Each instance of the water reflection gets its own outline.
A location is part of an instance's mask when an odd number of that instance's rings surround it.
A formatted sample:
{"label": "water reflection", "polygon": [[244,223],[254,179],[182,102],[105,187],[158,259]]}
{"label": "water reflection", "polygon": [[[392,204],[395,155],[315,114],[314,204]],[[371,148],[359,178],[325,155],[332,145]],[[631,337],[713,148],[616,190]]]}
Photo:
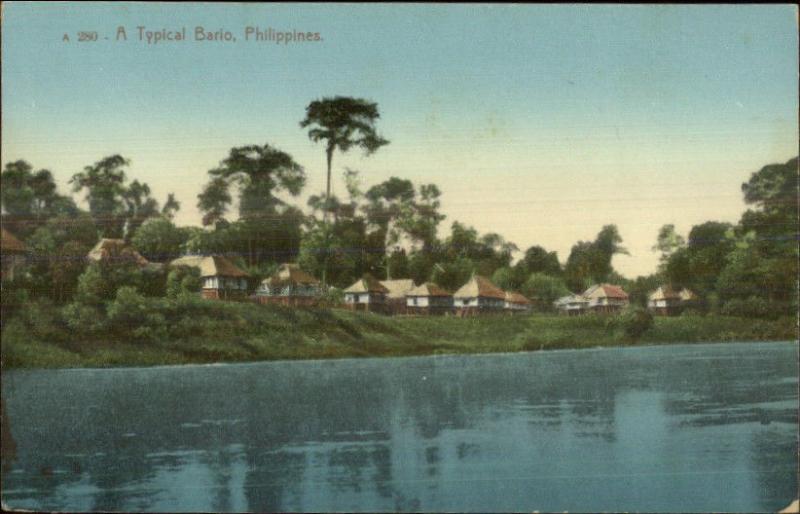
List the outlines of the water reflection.
{"label": "water reflection", "polygon": [[18,454],[3,474],[3,501],[13,507],[52,510],[255,511],[386,510],[668,510],[777,510],[797,495],[797,347],[791,343],[687,346],[487,356],[273,363],[245,365],[138,369],[12,372],[4,375],[3,396]]}

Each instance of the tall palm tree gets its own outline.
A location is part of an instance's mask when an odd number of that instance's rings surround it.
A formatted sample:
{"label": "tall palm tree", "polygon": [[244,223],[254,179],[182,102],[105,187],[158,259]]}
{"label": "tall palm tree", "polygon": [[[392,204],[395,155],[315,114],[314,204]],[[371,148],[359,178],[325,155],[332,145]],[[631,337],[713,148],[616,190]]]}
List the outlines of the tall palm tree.
{"label": "tall palm tree", "polygon": [[[380,116],[377,104],[366,100],[347,97],[337,96],[332,98],[328,97],[313,101],[306,107],[306,116],[300,123],[301,128],[311,127],[308,133],[309,139],[315,142],[325,141],[326,146],[327,170],[326,203],[330,201],[331,195],[331,170],[333,154],[336,149],[344,153],[354,146],[363,149],[367,156],[390,142],[377,134],[375,123]],[[326,216],[329,209],[325,209]]]}

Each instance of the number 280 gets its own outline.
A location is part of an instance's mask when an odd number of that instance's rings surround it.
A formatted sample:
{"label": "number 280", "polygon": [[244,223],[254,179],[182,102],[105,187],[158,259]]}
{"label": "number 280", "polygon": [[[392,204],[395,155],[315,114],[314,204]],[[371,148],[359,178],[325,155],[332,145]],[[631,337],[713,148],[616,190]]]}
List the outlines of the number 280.
{"label": "number 280", "polygon": [[97,32],[91,31],[93,32],[80,31],[82,32],[78,32],[78,42],[83,42],[96,41],[98,37]]}

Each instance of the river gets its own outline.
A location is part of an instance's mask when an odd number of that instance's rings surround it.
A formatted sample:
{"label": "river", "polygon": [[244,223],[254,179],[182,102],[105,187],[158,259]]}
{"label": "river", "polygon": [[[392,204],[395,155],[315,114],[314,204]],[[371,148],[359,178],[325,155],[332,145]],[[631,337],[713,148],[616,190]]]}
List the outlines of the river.
{"label": "river", "polygon": [[734,343],[460,356],[284,362],[168,367],[70,370],[15,370],[3,372],[2,394],[16,455],[5,452],[2,497],[5,506],[41,510],[227,511],[700,511],[776,511],[797,497],[798,345],[791,343]]}

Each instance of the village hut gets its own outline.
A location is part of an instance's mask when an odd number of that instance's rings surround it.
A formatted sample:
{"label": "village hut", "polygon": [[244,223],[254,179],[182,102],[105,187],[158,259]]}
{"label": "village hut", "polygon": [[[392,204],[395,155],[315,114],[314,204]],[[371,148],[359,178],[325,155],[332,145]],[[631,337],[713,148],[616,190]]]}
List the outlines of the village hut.
{"label": "village hut", "polygon": [[2,227],[0,238],[0,259],[2,263],[2,271],[0,277],[1,281],[13,280],[16,272],[19,268],[25,264],[26,258],[26,248],[24,244],[10,232]]}
{"label": "village hut", "polygon": [[478,275],[473,275],[471,279],[453,294],[455,311],[461,316],[471,315],[479,313],[496,312],[502,312],[505,305],[506,293],[485,277]]}
{"label": "village hut", "polygon": [[587,312],[589,301],[581,295],[573,295],[575,294],[562,297],[558,299],[554,302],[554,306],[560,314],[569,315],[579,315]]}
{"label": "village hut", "polygon": [[101,238],[98,242],[87,254],[87,258],[92,262],[115,265],[132,264],[138,267],[143,268],[151,266],[151,263],[132,247],[122,239]]}
{"label": "village hut", "polygon": [[406,303],[408,314],[427,315],[433,315],[446,314],[452,312],[453,308],[453,295],[435,284],[428,282],[414,288],[409,291],[406,295]]}
{"label": "village hut", "polygon": [[370,275],[366,275],[344,290],[345,302],[346,307],[353,310],[359,310],[384,313],[386,312],[386,303],[389,290]]}
{"label": "village hut", "polygon": [[582,296],[589,301],[587,308],[592,312],[604,314],[609,314],[618,312],[625,308],[629,303],[628,295],[620,286],[608,284],[595,284],[587,289]]}
{"label": "village hut", "polygon": [[182,266],[199,269],[202,282],[201,296],[207,299],[240,300],[245,298],[247,290],[247,279],[249,275],[223,256],[185,256],[171,261],[170,267],[178,267]]}
{"label": "village hut", "polygon": [[532,302],[527,298],[521,294],[516,292],[506,292],[504,305],[505,311],[512,313],[520,313],[529,312],[532,307]]}
{"label": "village hut", "polygon": [[380,284],[384,286],[388,291],[386,295],[386,305],[388,313],[393,314],[406,314],[406,296],[415,286],[413,280],[409,279],[395,279],[393,280],[381,280]]}
{"label": "village hut", "polygon": [[696,302],[697,298],[691,290],[685,288],[677,290],[668,285],[664,285],[659,287],[648,296],[648,308],[653,314],[668,316],[678,314],[684,309],[692,305]]}
{"label": "village hut", "polygon": [[259,303],[269,303],[290,306],[312,306],[318,302],[321,292],[319,280],[301,269],[297,264],[285,263],[280,265],[275,273],[261,282],[256,292],[256,298]]}

